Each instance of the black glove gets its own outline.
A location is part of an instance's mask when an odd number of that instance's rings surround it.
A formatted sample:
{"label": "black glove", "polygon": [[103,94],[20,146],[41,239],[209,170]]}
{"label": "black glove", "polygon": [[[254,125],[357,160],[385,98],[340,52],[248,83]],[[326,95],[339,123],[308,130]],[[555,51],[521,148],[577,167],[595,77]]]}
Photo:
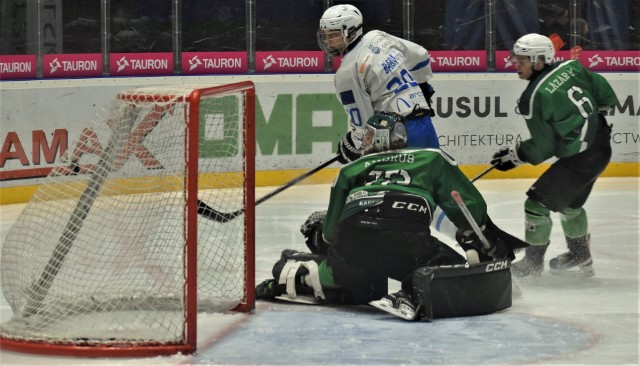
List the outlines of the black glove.
{"label": "black glove", "polygon": [[345,164],[352,162],[360,158],[362,154],[360,150],[356,148],[352,137],[349,131],[344,138],[338,143],[338,151],[339,155],[338,160],[340,163]]}
{"label": "black glove", "polygon": [[431,101],[432,97],[435,93],[434,89],[433,88],[428,82],[426,82],[419,84],[419,86],[423,93],[426,100],[428,101],[429,105],[431,105]]}
{"label": "black glove", "polygon": [[518,156],[517,151],[518,145],[514,146],[508,147],[503,148],[494,154],[490,164],[493,165],[499,170],[502,171],[507,171],[514,168],[518,165],[523,163]]}
{"label": "black glove", "polygon": [[431,85],[427,82],[425,82],[418,85],[421,89],[427,102],[429,108],[429,112],[428,112],[431,117],[435,117],[435,112],[432,106],[432,97],[435,93],[435,91]]}
{"label": "black glove", "polygon": [[476,250],[479,254],[481,261],[485,261],[493,259],[496,260],[507,259],[514,260],[515,256],[512,250],[502,236],[496,235],[497,233],[486,226],[481,226],[482,233],[489,243],[489,247],[485,249],[485,247],[476,233],[472,230],[464,231],[458,230],[456,234],[456,239],[460,246],[465,250],[472,249]]}
{"label": "black glove", "polygon": [[325,242],[322,236],[322,226],[324,218],[327,214],[326,210],[313,212],[302,225],[300,231],[306,239],[305,243],[312,253],[326,256],[329,244]]}

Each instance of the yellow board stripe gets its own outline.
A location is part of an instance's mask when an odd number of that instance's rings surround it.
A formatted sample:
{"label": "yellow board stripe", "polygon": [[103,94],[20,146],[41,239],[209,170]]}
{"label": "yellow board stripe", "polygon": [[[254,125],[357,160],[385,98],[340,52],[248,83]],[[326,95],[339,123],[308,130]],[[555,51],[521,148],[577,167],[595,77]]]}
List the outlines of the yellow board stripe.
{"label": "yellow board stripe", "polygon": [[[294,170],[262,171],[256,172],[256,186],[262,187],[267,186],[280,186],[301,175],[309,170],[303,169]],[[542,164],[535,166],[527,164],[507,172],[502,172],[494,169],[480,179],[504,179],[527,178],[538,178],[551,164]],[[8,187],[0,188],[0,205],[23,203],[28,201],[38,188],[38,185]],[[640,177],[640,163],[610,163],[602,175],[604,177]],[[327,168],[309,177],[298,184],[330,184],[338,173],[339,168]],[[207,174],[202,181],[213,182],[237,181],[239,174],[219,173],[221,174]],[[488,165],[459,165],[465,175],[471,179],[479,174],[489,167]],[[209,183],[206,188],[226,188],[213,186]]]}

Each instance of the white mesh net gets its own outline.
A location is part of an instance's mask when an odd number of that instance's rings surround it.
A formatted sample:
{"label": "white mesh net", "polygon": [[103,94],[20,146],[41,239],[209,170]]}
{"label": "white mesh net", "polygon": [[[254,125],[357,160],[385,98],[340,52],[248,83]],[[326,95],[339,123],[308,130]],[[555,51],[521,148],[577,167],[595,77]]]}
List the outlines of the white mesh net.
{"label": "white mesh net", "polygon": [[[241,214],[236,218],[223,223],[201,216],[187,217],[187,165],[198,162],[198,200],[222,212],[242,211],[245,207],[245,142],[246,96],[243,90],[222,93],[202,93],[198,108],[194,108],[193,85],[135,89],[122,93],[103,109],[84,130],[77,143],[71,147],[60,165],[54,168],[9,232],[3,247],[1,267],[2,292],[13,309],[13,318],[0,325],[2,339],[90,345],[183,343],[185,334],[186,245],[190,237],[187,220],[197,220],[197,285],[199,310],[227,311],[246,301],[245,277],[248,271],[245,239],[246,221],[254,219]],[[199,157],[190,156],[188,134],[190,117],[199,123]]]}

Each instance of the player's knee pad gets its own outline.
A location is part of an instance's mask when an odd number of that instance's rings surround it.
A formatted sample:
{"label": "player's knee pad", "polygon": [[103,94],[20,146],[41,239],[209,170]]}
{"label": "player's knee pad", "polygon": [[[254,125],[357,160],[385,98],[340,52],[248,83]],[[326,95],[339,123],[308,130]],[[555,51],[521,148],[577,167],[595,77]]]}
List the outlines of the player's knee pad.
{"label": "player's knee pad", "polygon": [[552,226],[552,221],[550,217],[550,210],[539,202],[528,197],[524,204],[526,229],[525,234],[525,239],[527,243],[535,245],[542,245],[547,243],[550,237]]}
{"label": "player's knee pad", "polygon": [[278,284],[285,285],[287,293],[290,298],[296,298],[299,291],[303,291],[305,295],[312,295],[317,298],[325,299],[319,276],[318,264],[323,260],[323,257],[315,254],[299,252],[292,250],[284,250],[279,261],[273,266],[272,273],[274,279],[278,280]]}
{"label": "player's knee pad", "polygon": [[[313,290],[313,297],[321,299],[325,299],[325,298],[319,277],[318,264],[312,260],[303,262],[294,260],[288,260],[283,267],[278,278],[278,284],[282,285],[286,285],[286,291],[288,296],[292,298],[296,298],[299,290],[303,289],[304,295],[309,293],[302,287],[305,286]],[[302,275],[304,278],[304,284],[300,280]]]}
{"label": "player's knee pad", "polygon": [[588,222],[586,212],[582,207],[580,208],[566,208],[560,212],[560,217],[563,230],[566,237],[573,238],[584,237],[588,232]]}

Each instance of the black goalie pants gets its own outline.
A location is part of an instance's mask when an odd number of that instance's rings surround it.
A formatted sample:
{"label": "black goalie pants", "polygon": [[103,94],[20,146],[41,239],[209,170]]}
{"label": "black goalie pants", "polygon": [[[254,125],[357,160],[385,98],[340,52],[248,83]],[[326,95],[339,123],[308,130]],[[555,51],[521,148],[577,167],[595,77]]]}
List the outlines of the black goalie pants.
{"label": "black goalie pants", "polygon": [[403,288],[411,285],[411,277],[415,269],[425,266],[432,266],[461,264],[466,262],[465,258],[449,247],[430,235],[429,227],[425,225],[420,231],[380,230],[353,225],[353,220],[347,220],[339,226],[337,242],[332,245],[328,253],[327,261],[333,272],[334,281],[343,288],[351,292],[364,303],[381,298],[388,293],[387,284],[388,278],[403,282]]}

